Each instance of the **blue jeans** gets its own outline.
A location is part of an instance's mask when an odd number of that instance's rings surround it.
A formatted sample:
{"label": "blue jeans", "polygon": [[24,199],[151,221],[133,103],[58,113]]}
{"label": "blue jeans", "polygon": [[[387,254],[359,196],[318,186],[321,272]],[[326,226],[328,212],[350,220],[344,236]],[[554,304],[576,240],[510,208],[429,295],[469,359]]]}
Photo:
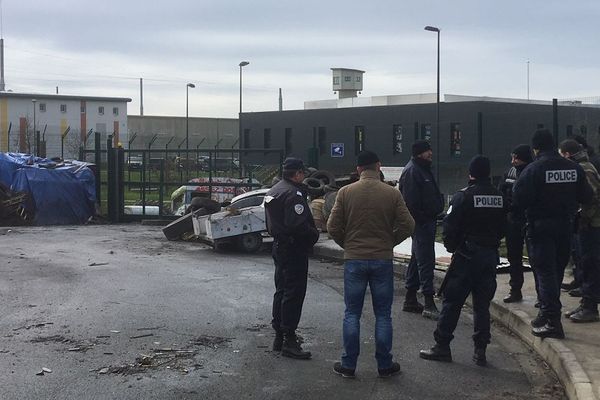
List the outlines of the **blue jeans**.
{"label": "blue jeans", "polygon": [[434,246],[436,230],[436,221],[432,220],[424,223],[415,224],[415,229],[412,238],[411,258],[407,270],[405,280],[405,288],[417,290],[421,287],[423,295],[434,295],[433,281],[435,262],[435,253]]}
{"label": "blue jeans", "polygon": [[343,325],[343,333],[344,353],[341,360],[343,368],[355,369],[360,351],[360,322],[367,285],[370,287],[374,313],[376,318],[375,331],[376,351],[375,355],[379,370],[392,367],[392,335],[393,331],[391,317],[391,310],[393,299],[393,265],[392,260],[347,260],[344,265],[344,298],[346,307]]}

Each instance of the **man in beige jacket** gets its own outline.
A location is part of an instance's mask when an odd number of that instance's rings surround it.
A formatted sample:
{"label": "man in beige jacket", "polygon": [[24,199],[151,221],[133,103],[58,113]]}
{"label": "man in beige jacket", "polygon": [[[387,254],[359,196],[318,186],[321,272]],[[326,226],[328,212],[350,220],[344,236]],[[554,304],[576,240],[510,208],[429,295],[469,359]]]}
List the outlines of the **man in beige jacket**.
{"label": "man in beige jacket", "polygon": [[400,365],[394,361],[391,353],[392,343],[392,330],[391,309],[393,298],[393,247],[412,235],[414,228],[414,221],[406,206],[401,193],[392,187],[380,181],[380,163],[376,153],[364,151],[357,156],[357,171],[360,177],[359,181],[346,186],[339,190],[334,207],[328,220],[327,228],[330,235],[344,250],[344,297],[346,309],[343,324],[343,334],[344,352],[340,361],[334,364],[334,372],[348,378],[354,378],[360,345],[360,321],[366,289],[369,284],[376,319],[375,330],[376,354],[379,376],[386,377],[396,374],[400,371]]}

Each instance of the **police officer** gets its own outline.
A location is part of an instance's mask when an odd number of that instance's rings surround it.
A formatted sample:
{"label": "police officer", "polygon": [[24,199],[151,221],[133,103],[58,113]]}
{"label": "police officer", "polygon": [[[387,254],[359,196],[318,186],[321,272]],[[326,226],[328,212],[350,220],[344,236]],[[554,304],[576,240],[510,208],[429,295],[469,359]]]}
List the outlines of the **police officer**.
{"label": "police officer", "polygon": [[498,261],[498,249],[501,239],[504,235],[505,221],[505,211],[503,195],[490,183],[490,160],[486,157],[477,154],[471,161],[469,167],[469,185],[455,194],[443,222],[443,239],[446,249],[453,254],[451,264],[442,287],[443,301],[440,315],[434,335],[436,343],[431,349],[419,351],[422,359],[452,362],[450,343],[466,298],[472,293],[474,320],[474,332],[473,339],[475,348],[473,358],[477,365],[486,366],[486,348],[490,340],[490,318],[489,307],[496,291],[496,268]]}
{"label": "police officer", "polygon": [[537,317],[531,322],[533,335],[541,337],[565,338],[561,320],[560,286],[570,254],[573,220],[580,203],[587,203],[591,201],[593,193],[581,166],[560,156],[557,151],[552,134],[546,129],[536,130],[532,138],[532,146],[536,159],[524,170],[513,188],[513,205],[525,211],[527,222],[527,230],[526,237],[530,262],[537,278],[538,297],[540,301],[540,310]]}
{"label": "police officer", "polygon": [[268,232],[274,237],[273,249],[272,253],[275,265],[275,292],[273,302],[272,317],[272,326],[276,334],[273,346],[273,351],[281,351],[283,356],[300,359],[307,359],[311,357],[311,353],[302,349],[295,332],[300,319],[307,286],[308,256],[319,236],[306,200],[306,193],[302,183],[305,177],[303,160],[295,158],[287,158],[283,164],[283,179],[270,189],[265,196],[265,208]]}
{"label": "police officer", "polygon": [[505,199],[505,205],[508,211],[506,231],[506,238],[507,258],[509,262],[510,284],[510,293],[502,300],[506,303],[519,302],[523,298],[521,290],[524,282],[523,267],[523,248],[525,240],[525,217],[523,213],[512,207],[512,189],[516,181],[527,165],[533,161],[530,146],[525,144],[521,144],[514,149],[511,154],[511,163],[512,167],[505,173],[499,188]]}

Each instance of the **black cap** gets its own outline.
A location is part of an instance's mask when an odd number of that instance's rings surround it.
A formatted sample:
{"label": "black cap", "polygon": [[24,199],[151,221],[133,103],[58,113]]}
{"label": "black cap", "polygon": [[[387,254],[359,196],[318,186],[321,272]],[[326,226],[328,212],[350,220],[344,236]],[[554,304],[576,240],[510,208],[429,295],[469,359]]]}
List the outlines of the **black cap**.
{"label": "black cap", "polygon": [[524,162],[529,163],[533,161],[531,149],[529,145],[523,144],[521,144],[514,148],[512,152],[516,159],[518,159]]}
{"label": "black cap", "polygon": [[419,140],[415,142],[414,142],[412,146],[412,155],[415,157],[429,150],[431,150],[431,146],[429,142],[425,140]]}
{"label": "black cap", "polygon": [[532,148],[538,150],[553,150],[555,147],[554,139],[552,133],[547,129],[540,129],[535,131],[534,135],[532,137]]}
{"label": "black cap", "polygon": [[366,150],[361,152],[360,152],[357,157],[357,166],[362,167],[360,166],[365,166],[374,164],[380,161],[376,153]]}
{"label": "black cap", "polygon": [[283,170],[291,170],[293,171],[306,170],[306,169],[302,160],[297,158],[289,157],[284,160],[283,165]]}
{"label": "black cap", "polygon": [[490,170],[491,170],[489,158],[481,155],[477,155],[470,160],[469,168],[469,172],[470,176],[476,179],[482,179],[490,177]]}

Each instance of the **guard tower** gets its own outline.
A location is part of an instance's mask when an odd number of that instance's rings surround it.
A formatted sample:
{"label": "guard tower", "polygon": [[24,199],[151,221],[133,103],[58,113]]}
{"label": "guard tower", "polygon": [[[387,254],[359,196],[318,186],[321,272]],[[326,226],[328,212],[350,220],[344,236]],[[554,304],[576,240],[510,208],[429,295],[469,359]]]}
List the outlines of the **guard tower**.
{"label": "guard tower", "polygon": [[363,91],[363,75],[365,71],[353,69],[341,68],[331,68],[333,80],[333,91],[338,93],[339,99],[357,97],[357,92]]}

